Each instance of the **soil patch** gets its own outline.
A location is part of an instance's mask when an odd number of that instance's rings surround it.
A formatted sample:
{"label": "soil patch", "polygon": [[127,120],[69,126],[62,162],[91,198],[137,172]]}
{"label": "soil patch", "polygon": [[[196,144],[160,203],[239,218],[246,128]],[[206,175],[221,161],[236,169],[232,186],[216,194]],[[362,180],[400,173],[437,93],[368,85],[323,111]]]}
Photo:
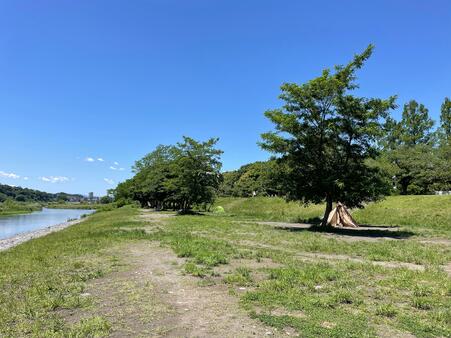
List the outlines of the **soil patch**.
{"label": "soil patch", "polygon": [[183,274],[180,266],[184,264],[184,259],[178,258],[170,249],[161,247],[157,242],[137,242],[118,248],[114,251],[123,252],[125,262],[129,264],[130,270],[114,273],[90,283],[85,293],[92,297],[95,305],[92,310],[86,309],[64,314],[66,320],[73,322],[85,316],[98,315],[105,316],[112,325],[111,337],[135,337],[139,336],[182,337],[258,337],[269,335],[276,336],[284,335],[272,328],[264,326],[261,322],[250,318],[246,312],[238,306],[238,298],[230,294],[227,286],[222,284],[199,286],[199,278]]}
{"label": "soil patch", "polygon": [[[412,270],[420,271],[424,271],[425,267],[422,265],[411,263],[406,262],[388,261],[371,261],[356,257],[346,255],[334,254],[313,253],[307,252],[298,252],[291,250],[283,249],[282,251],[293,253],[297,257],[303,260],[313,261],[317,261],[320,259],[331,261],[332,260],[336,260],[341,261],[345,260],[353,262],[362,263],[369,263],[375,265],[391,268],[406,268]],[[247,240],[239,241],[240,244],[257,248],[270,249],[280,251],[281,249],[280,247],[264,244],[257,243]]]}

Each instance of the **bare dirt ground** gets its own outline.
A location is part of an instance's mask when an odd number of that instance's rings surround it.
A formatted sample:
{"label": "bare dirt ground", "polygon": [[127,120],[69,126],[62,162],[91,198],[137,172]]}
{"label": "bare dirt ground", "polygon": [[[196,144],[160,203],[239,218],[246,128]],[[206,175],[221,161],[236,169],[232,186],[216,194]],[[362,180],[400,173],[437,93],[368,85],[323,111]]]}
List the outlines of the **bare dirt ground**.
{"label": "bare dirt ground", "polygon": [[[321,253],[301,252],[297,252],[288,249],[284,249],[284,251],[289,251],[296,254],[294,255],[301,260],[308,261],[316,261],[320,260],[333,261],[347,261],[359,263],[363,263],[370,262],[371,264],[385,267],[390,268],[405,268],[411,270],[422,271],[426,270],[424,266],[419,264],[403,262],[377,261],[368,261],[364,259],[356,257],[340,254],[325,254]],[[247,246],[252,246],[258,248],[266,248],[271,249],[280,250],[280,247],[264,244],[259,243],[247,240],[237,242],[240,244],[243,244]]]}
{"label": "bare dirt ground", "polygon": [[[157,242],[138,242],[111,249],[111,254],[119,253],[127,267],[125,271],[117,272],[91,282],[82,296],[93,298],[94,307],[62,313],[67,322],[75,322],[84,317],[99,315],[105,316],[112,325],[111,337],[239,337],[290,336],[291,331],[278,332],[273,328],[264,326],[261,322],[251,319],[245,311],[239,307],[238,300],[231,292],[243,292],[243,288],[231,289],[222,283],[204,286],[199,284],[199,278],[183,274],[181,267],[185,259],[178,258],[170,249],[161,247]],[[159,227],[164,219],[170,215],[148,213],[141,216],[153,222],[146,229],[151,232],[153,227]],[[218,270],[218,274],[227,272]],[[258,263],[264,267],[264,262]]]}

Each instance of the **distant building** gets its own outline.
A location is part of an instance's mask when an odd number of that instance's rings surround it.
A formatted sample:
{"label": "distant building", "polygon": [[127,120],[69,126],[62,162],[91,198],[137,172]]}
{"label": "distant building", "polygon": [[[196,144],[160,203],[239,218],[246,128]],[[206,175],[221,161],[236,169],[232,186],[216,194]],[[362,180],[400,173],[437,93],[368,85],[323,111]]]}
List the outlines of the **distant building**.
{"label": "distant building", "polygon": [[70,196],[69,198],[69,202],[74,203],[78,203],[82,201],[83,197],[81,196]]}
{"label": "distant building", "polygon": [[100,201],[100,197],[94,196],[94,193],[89,191],[88,196],[86,196],[83,200],[83,201],[91,203],[98,203]]}

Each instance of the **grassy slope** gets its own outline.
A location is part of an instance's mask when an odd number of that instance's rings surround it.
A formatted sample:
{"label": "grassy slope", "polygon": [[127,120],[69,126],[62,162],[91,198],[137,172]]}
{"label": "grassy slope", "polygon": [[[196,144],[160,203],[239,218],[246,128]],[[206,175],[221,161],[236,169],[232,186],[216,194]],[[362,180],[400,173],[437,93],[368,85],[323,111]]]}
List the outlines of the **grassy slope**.
{"label": "grassy slope", "polygon": [[[405,226],[411,228],[421,228],[424,233],[428,232],[433,233],[450,235],[451,221],[451,196],[391,196],[382,201],[370,204],[363,209],[359,210],[354,210],[353,213],[357,221],[363,224],[380,225]],[[310,205],[306,207],[294,202],[286,202],[280,198],[256,197],[258,198],[220,198],[216,204],[224,207],[227,212],[240,216],[255,219],[262,219],[276,221],[298,222],[307,221],[312,218],[321,217],[324,211],[324,205]]]}

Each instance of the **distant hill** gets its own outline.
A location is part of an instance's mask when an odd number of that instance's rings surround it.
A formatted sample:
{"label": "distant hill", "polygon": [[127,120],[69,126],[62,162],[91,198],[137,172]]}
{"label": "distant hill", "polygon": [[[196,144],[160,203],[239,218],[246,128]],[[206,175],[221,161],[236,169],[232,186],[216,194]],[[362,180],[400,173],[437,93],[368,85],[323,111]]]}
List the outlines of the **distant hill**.
{"label": "distant hill", "polygon": [[65,201],[79,201],[83,199],[83,196],[78,194],[70,194],[62,192],[53,194],[37,190],[30,189],[26,188],[9,186],[9,185],[0,184],[0,203],[7,199],[11,199],[22,202],[42,202]]}

